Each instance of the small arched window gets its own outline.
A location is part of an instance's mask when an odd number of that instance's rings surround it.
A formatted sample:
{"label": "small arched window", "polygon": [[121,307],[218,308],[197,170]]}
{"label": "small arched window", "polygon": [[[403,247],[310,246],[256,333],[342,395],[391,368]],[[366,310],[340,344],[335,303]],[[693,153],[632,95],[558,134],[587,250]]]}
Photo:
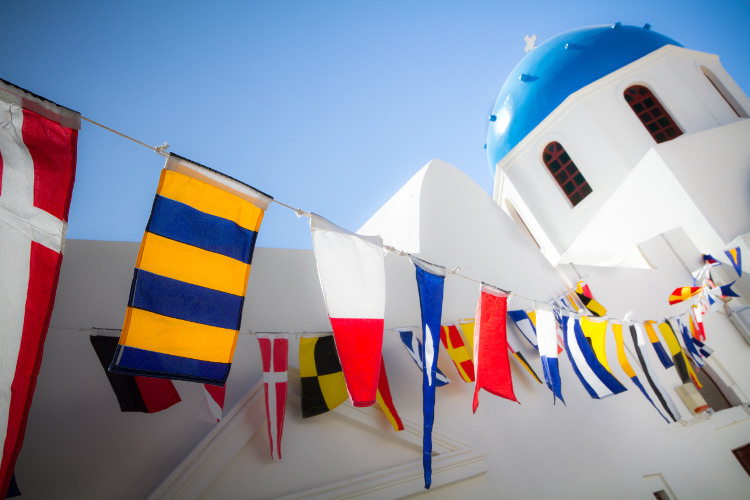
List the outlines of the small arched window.
{"label": "small arched window", "polygon": [[563,147],[559,142],[551,142],[545,148],[543,152],[543,160],[550,172],[573,206],[581,202],[593,190]]}
{"label": "small arched window", "polygon": [[747,118],[748,114],[744,110],[740,104],[723,84],[719,78],[705,66],[701,66],[701,69],[704,75],[715,89],[722,97],[736,115],[742,118]]}
{"label": "small arched window", "polygon": [[653,138],[658,143],[662,143],[680,136],[682,132],[671,117],[666,110],[647,87],[639,85],[635,85],[626,89],[624,93],[625,99]]}

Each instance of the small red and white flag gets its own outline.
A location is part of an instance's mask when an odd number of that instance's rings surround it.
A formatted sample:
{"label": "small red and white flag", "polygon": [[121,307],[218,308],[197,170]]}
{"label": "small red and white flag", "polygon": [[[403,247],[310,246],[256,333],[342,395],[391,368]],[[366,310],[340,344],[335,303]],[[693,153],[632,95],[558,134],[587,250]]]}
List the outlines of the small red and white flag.
{"label": "small red and white flag", "polygon": [[287,396],[287,385],[288,351],[289,343],[287,334],[279,334],[257,333],[257,337],[261,351],[266,404],[266,409],[271,455],[274,460],[281,460],[281,444]]}
{"label": "small red and white flag", "polygon": [[42,357],[43,347],[53,306],[63,251],[68,214],[75,174],[78,129],[81,115],[0,80],[0,445],[3,451],[0,466],[0,493],[7,490],[23,439],[28,414]]}
{"label": "small red and white flag", "polygon": [[312,213],[310,224],[319,278],[335,340],[336,346],[350,398],[355,408],[375,405],[380,370],[385,308],[385,276],[384,253],[381,238],[376,236],[361,236],[345,230]]}
{"label": "small red and white flag", "polygon": [[226,384],[223,386],[219,386],[208,384],[204,384],[203,387],[204,398],[199,413],[199,419],[205,421],[213,423],[218,423],[222,419],[226,390]]}

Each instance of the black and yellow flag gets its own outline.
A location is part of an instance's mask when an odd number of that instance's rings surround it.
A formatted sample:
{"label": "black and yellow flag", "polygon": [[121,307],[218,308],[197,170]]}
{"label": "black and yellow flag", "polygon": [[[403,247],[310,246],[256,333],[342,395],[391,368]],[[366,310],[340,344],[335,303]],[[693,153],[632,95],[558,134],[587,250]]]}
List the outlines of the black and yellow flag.
{"label": "black and yellow flag", "polygon": [[317,338],[300,338],[299,351],[301,386],[302,395],[301,402],[303,418],[319,415],[335,408],[348,398],[343,372],[338,357],[333,335]]}

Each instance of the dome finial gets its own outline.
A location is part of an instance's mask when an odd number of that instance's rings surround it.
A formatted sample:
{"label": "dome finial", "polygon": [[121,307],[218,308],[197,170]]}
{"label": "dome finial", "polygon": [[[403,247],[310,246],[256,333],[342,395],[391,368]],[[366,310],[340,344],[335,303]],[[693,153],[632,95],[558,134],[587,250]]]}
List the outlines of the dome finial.
{"label": "dome finial", "polygon": [[527,53],[536,48],[536,43],[537,37],[536,33],[531,35],[525,35],[524,38],[526,45],[524,49],[526,53]]}

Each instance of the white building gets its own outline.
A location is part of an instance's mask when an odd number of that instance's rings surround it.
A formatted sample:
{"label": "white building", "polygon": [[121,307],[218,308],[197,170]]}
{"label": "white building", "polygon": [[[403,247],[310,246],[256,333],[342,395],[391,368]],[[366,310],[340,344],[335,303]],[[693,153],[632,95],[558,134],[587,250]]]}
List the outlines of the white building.
{"label": "white building", "polygon": [[[25,441],[15,471],[23,499],[48,498],[393,498],[407,496],[498,498],[650,498],[658,491],[677,499],[748,498],[750,478],[731,451],[750,443],[750,346],[725,314],[711,313],[706,318],[707,343],[715,350],[707,369],[727,394],[731,408],[693,416],[672,390],[682,384],[675,371],[658,368],[661,383],[671,392],[684,421],[667,424],[619,368],[611,341],[610,366],[628,391],[604,400],[591,400],[562,353],[560,366],[565,407],[511,359],[517,404],[483,393],[477,414],[471,414],[472,384],[464,384],[443,352],[438,365],[453,381],[437,391],[434,433],[433,488],[423,491],[421,439],[421,375],[391,328],[421,324],[413,265],[405,258],[388,254],[385,353],[393,399],[407,429],[396,434],[378,408],[353,408],[348,402],[328,414],[301,419],[295,336],[290,346],[290,389],[280,463],[270,460],[258,345],[252,333],[241,333],[228,383],[225,418],[216,426],[195,419],[202,393],[199,385],[176,381],[183,402],[157,414],[121,413],[87,337],[121,327],[139,244],[69,240]],[[745,252],[750,198],[750,102],[713,55],[690,51],[647,29],[616,25],[565,32],[531,51],[509,77],[493,113],[488,148],[495,176],[495,201],[458,169],[438,160],[430,161],[359,230],[364,234],[381,234],[387,244],[516,293],[510,308],[530,308],[529,298],[544,302],[558,297],[583,277],[612,317],[657,320],[683,312],[688,305],[668,306],[667,297],[675,287],[690,285],[690,271],[698,268],[704,251],[720,258],[722,250],[737,242]],[[314,332],[330,330],[312,251],[257,248],[254,254],[241,331]],[[682,135],[657,145],[623,97],[634,84],[651,89]],[[574,206],[545,165],[544,151],[551,142],[561,144],[592,190]],[[448,274],[443,309],[443,323],[473,316],[479,292],[475,282]],[[539,374],[542,369],[533,349],[526,343],[524,353]],[[722,265],[716,279],[733,280],[731,265]],[[540,115],[524,116],[526,108],[543,109]],[[747,302],[735,299],[728,306],[740,310]],[[544,93],[561,85],[553,99]],[[581,77],[569,86],[567,75]]]}

